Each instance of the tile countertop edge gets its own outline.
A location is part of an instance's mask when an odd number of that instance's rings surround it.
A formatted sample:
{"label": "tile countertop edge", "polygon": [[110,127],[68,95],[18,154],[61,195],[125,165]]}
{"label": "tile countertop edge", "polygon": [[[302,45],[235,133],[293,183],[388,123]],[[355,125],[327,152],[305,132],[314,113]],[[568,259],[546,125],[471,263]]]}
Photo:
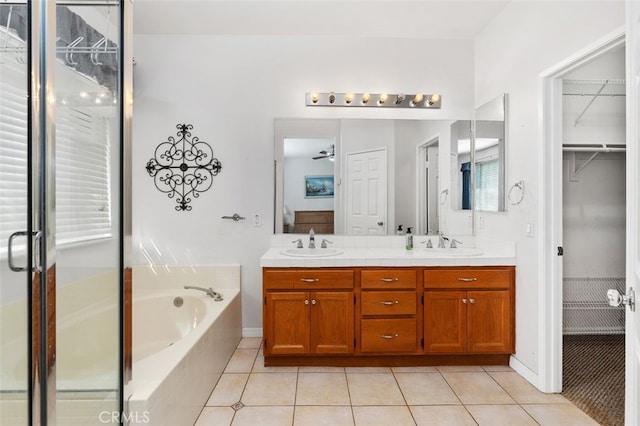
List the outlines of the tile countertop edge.
{"label": "tile countertop edge", "polygon": [[398,249],[368,249],[358,248],[350,249],[344,248],[342,253],[334,256],[320,257],[297,257],[284,255],[280,253],[281,248],[272,247],[260,259],[260,267],[374,267],[378,266],[382,267],[443,266],[515,266],[516,258],[514,253],[502,253],[489,251],[479,256],[465,256],[456,257],[432,256],[417,249],[409,251]]}

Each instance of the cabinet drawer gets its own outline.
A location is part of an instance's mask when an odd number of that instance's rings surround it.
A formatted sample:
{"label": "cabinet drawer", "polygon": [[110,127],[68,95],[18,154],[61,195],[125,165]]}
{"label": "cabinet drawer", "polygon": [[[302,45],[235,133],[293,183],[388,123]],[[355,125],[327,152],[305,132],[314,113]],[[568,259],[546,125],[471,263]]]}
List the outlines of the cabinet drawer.
{"label": "cabinet drawer", "polygon": [[390,269],[361,270],[361,287],[364,289],[412,289],[416,288],[416,279],[417,275],[416,270]]}
{"label": "cabinet drawer", "polygon": [[361,311],[362,315],[416,315],[416,293],[412,291],[371,291],[369,292],[362,292],[361,297]]}
{"label": "cabinet drawer", "polygon": [[266,289],[352,289],[354,285],[354,275],[353,270],[349,269],[334,270],[328,269],[265,269],[263,275],[263,281]]}
{"label": "cabinet drawer", "polygon": [[361,321],[361,352],[414,352],[416,349],[416,343],[417,339],[416,332],[416,319],[365,319]]}
{"label": "cabinet drawer", "polygon": [[483,267],[479,268],[456,268],[428,269],[424,271],[424,288],[509,288],[513,279],[513,268],[509,267]]}

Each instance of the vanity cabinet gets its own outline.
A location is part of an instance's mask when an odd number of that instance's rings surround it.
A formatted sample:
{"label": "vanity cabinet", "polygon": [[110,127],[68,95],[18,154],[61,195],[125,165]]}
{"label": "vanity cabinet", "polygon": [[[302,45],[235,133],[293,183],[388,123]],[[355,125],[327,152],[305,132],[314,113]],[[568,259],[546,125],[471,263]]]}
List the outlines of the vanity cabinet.
{"label": "vanity cabinet", "polygon": [[417,272],[415,268],[409,269],[386,268],[384,269],[363,269],[360,273],[361,292],[360,327],[360,348],[363,353],[380,353],[413,352],[417,351],[417,318],[416,292]]}
{"label": "vanity cabinet", "polygon": [[425,353],[514,353],[514,286],[513,267],[484,267],[482,268],[432,268],[424,271],[424,317]]}
{"label": "vanity cabinet", "polygon": [[268,269],[263,271],[264,303],[263,317],[264,351],[265,355],[349,354],[354,352],[354,274],[352,269],[326,269]]}

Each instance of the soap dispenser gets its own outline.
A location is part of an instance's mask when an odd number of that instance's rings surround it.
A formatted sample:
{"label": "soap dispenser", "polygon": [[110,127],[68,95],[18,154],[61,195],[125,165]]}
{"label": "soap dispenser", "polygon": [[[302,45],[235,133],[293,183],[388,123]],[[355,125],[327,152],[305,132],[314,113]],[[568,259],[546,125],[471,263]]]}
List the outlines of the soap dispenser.
{"label": "soap dispenser", "polygon": [[408,227],[407,229],[406,238],[406,242],[405,246],[406,250],[412,250],[413,248],[413,236],[411,232],[411,227]]}
{"label": "soap dispenser", "polygon": [[404,235],[404,232],[402,228],[402,225],[399,225],[397,230],[396,231],[396,235]]}

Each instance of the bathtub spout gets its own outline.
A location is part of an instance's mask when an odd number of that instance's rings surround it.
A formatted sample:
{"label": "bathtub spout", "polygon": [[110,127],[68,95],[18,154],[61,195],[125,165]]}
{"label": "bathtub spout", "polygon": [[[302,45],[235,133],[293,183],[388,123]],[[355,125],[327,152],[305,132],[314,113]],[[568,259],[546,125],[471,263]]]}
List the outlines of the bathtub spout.
{"label": "bathtub spout", "polygon": [[216,301],[220,301],[224,299],[223,298],[222,294],[216,292],[211,288],[206,288],[194,286],[184,286],[185,289],[190,289],[199,290],[205,292],[208,296],[212,298]]}

